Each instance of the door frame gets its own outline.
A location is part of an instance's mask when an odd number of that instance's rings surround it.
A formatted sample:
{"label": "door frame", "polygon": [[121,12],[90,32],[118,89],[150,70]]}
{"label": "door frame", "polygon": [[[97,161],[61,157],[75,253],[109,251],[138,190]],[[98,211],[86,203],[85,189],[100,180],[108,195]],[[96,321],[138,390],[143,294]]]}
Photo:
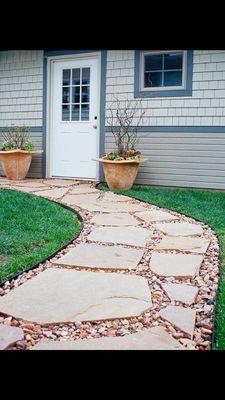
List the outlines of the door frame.
{"label": "door frame", "polygon": [[[43,147],[42,170],[42,178],[48,178],[52,177],[51,164],[52,166],[51,142],[52,138],[51,127],[51,100],[53,93],[53,76],[52,69],[53,61],[60,61],[81,59],[88,58],[97,58],[99,63],[98,80],[99,78],[98,93],[99,126],[98,133],[98,156],[102,156],[104,152],[105,121],[105,108],[106,64],[107,51],[81,50],[64,50],[59,51],[44,51],[44,68],[43,91]],[[97,175],[95,180],[103,180],[103,171],[100,162],[97,168]]]}

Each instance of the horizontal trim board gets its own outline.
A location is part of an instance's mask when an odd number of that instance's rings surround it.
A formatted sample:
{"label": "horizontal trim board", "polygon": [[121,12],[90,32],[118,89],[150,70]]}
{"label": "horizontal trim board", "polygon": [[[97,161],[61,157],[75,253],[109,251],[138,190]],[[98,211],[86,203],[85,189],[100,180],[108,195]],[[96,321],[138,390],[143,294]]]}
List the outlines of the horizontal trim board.
{"label": "horizontal trim board", "polygon": [[[225,126],[140,126],[139,128],[138,126],[138,131],[147,133],[150,132],[179,132],[177,133],[185,132],[190,133],[188,132],[207,133],[225,133]],[[29,128],[31,132],[40,132],[44,131],[42,126],[37,127],[31,126]],[[111,131],[111,127],[109,126],[105,126],[105,132],[110,133]],[[0,127],[0,131],[4,130],[6,128],[4,127]],[[116,129],[116,125],[112,128]],[[135,127],[131,127],[131,129],[133,128]]]}
{"label": "horizontal trim board", "polygon": [[[176,175],[168,176],[162,175],[162,177],[160,177],[157,175],[158,176],[154,178],[154,177],[149,178],[149,182],[151,180],[159,181],[158,182],[162,181],[169,180],[176,182],[180,181],[187,182],[195,182],[214,183],[220,183],[225,185],[224,179],[221,179],[223,178],[217,180],[212,177],[213,178],[209,180],[207,179],[203,179],[203,177],[199,176],[193,176],[187,177],[183,175]],[[140,176],[141,178],[141,175]]]}
{"label": "horizontal trim board", "polygon": [[[41,127],[36,127],[30,126],[32,127],[27,126],[29,129],[31,133],[38,133],[42,134],[43,128]],[[0,127],[0,132],[6,131],[5,130],[9,127],[10,127],[10,125],[8,126],[2,127]],[[22,125],[13,124],[17,126],[18,126],[18,125],[22,127],[24,125],[20,124]]]}
{"label": "horizontal trim board", "polygon": [[[143,172],[145,172],[145,170],[148,174],[149,172],[152,168],[158,169],[162,168],[162,169],[166,168],[167,170],[170,169],[178,169],[178,170],[182,169],[189,170],[187,169],[194,170],[204,170],[202,171],[208,170],[209,166],[209,163],[188,163],[184,161],[185,162],[168,162],[164,160],[160,161],[154,161],[150,160],[150,164],[147,168],[147,166],[143,166],[141,167]],[[214,164],[210,163],[210,171],[213,170],[221,171],[225,170],[225,161],[224,164],[220,164],[216,163]]]}
{"label": "horizontal trim board", "polygon": [[[205,175],[220,176],[220,175],[224,177],[224,183],[225,181],[225,169],[216,167],[218,168],[212,168],[211,170],[211,164],[209,170],[209,165],[207,165],[207,168],[202,168],[202,165],[200,165],[200,168],[192,168],[192,166],[188,167],[178,168],[170,166],[169,167],[152,165],[145,169],[140,169],[140,173],[147,174],[151,173],[164,174],[176,174],[181,175],[179,174],[186,175],[198,175],[200,174]],[[224,166],[225,168],[225,163]]]}
{"label": "horizontal trim board", "polygon": [[[188,132],[209,133],[225,133],[225,126],[139,126],[137,129],[138,132],[177,132],[182,133],[180,132],[185,132],[190,133]],[[112,127],[108,126],[105,126],[105,132],[111,132],[111,129],[113,128],[114,129],[118,128],[118,126],[114,126],[111,128]],[[130,127],[129,131],[135,127],[133,126],[131,127]]]}
{"label": "horizontal trim board", "polygon": [[[211,136],[210,138],[208,137],[201,138],[197,137],[172,137],[167,135],[166,137],[152,137],[152,134],[151,136],[139,138],[141,140],[139,143],[140,146],[159,145],[175,145],[179,144],[186,145],[202,145],[203,142],[205,146],[206,145],[221,145],[225,144],[225,134],[223,138],[212,135]],[[113,144],[115,139],[111,136],[107,136],[107,140],[108,144]]]}
{"label": "horizontal trim board", "polygon": [[[224,152],[225,150],[225,142],[221,144],[217,144],[211,143],[213,144],[197,143],[190,144],[178,143],[167,143],[166,146],[166,151],[170,150],[179,151],[205,151],[209,150],[216,151],[220,151]],[[145,146],[151,146],[151,151],[154,151],[161,150],[164,144],[164,143],[155,144],[153,143],[148,143],[150,144],[144,143],[140,143],[139,142],[138,147],[141,151]]]}
{"label": "horizontal trim board", "polygon": [[[204,175],[204,179],[207,181],[212,180],[217,182],[217,178],[220,183],[220,181],[225,183],[225,171],[221,171],[219,175],[217,170],[215,175],[206,173],[203,174],[201,169],[197,175],[196,171],[192,171],[192,173],[189,172],[191,171],[181,170],[174,170],[163,172],[164,171],[159,172],[157,171],[151,170],[150,169],[149,174],[151,174],[151,178],[164,179],[168,176],[173,179],[177,177],[183,177],[183,179],[187,181],[191,179],[196,180],[202,180]],[[144,175],[140,169],[139,175],[140,173],[140,176]],[[165,178],[160,178],[163,177]]]}
{"label": "horizontal trim board", "polygon": [[135,183],[137,184],[157,186],[180,187],[178,188],[193,188],[212,189],[220,189],[224,190],[225,188],[225,184],[215,183],[217,184],[202,182],[190,182],[178,181],[176,182],[171,180],[163,181],[158,181],[148,180],[148,181],[140,179],[137,179]]}

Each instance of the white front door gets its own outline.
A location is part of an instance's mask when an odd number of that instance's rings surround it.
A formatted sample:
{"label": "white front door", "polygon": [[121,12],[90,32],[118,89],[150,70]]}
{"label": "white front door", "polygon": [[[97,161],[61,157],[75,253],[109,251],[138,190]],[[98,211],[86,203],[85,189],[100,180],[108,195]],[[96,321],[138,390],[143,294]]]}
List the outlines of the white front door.
{"label": "white front door", "polygon": [[98,58],[82,58],[73,60],[53,61],[53,72],[51,108],[51,174],[52,176],[97,179],[97,163],[91,159],[98,156],[99,130],[99,100],[98,96],[99,90]]}

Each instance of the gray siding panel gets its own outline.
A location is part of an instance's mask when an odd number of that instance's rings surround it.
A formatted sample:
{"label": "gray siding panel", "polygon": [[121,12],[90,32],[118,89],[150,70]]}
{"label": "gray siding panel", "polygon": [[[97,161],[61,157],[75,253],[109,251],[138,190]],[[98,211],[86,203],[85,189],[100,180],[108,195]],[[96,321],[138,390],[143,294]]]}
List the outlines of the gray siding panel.
{"label": "gray siding panel", "polygon": [[[136,183],[150,185],[193,187],[219,189],[225,189],[225,133],[183,132],[150,132],[148,133],[139,133],[139,142],[136,147],[140,149],[143,156],[149,159],[148,163],[141,165],[136,181]],[[106,132],[105,141],[105,151],[108,152],[114,150],[114,140],[111,132]]]}
{"label": "gray siding panel", "polygon": [[[40,178],[42,175],[42,154],[34,154],[32,158],[32,160],[30,168],[28,173],[28,177],[35,178]],[[31,139],[33,142],[36,150],[41,150],[42,148],[42,133],[41,131],[39,132],[31,132],[30,135]],[[2,165],[0,165],[0,176],[4,176],[4,172],[2,168]],[[0,131],[0,145],[1,147],[2,139],[2,135]]]}

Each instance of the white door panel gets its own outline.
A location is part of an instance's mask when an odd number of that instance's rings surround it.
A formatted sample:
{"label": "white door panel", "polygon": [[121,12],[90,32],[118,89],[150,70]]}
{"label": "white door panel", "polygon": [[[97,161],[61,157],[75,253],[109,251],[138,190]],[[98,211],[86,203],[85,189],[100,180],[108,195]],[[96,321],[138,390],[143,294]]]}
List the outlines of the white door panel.
{"label": "white door panel", "polygon": [[52,176],[86,178],[97,179],[97,167],[96,162],[92,161],[92,158],[98,156],[98,128],[99,124],[98,103],[98,59],[88,58],[65,61],[55,61],[53,64],[53,79],[52,102],[52,141],[52,164]]}

